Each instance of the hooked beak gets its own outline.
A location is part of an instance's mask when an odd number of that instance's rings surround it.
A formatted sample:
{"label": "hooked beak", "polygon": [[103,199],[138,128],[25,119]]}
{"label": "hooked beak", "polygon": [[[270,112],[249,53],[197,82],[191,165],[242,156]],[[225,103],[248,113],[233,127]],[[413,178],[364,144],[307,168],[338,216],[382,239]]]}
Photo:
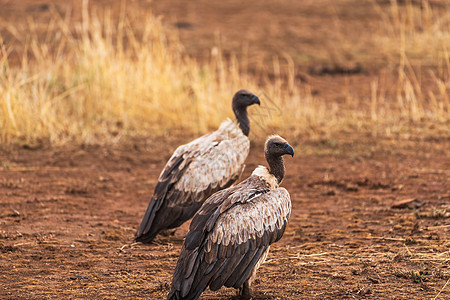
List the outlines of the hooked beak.
{"label": "hooked beak", "polygon": [[285,143],[284,145],[284,149],[286,154],[290,154],[293,158],[294,154],[294,150],[293,147],[288,144],[289,143]]}
{"label": "hooked beak", "polygon": [[253,95],[252,99],[253,97],[253,104],[256,104],[260,105],[260,99],[255,95]]}

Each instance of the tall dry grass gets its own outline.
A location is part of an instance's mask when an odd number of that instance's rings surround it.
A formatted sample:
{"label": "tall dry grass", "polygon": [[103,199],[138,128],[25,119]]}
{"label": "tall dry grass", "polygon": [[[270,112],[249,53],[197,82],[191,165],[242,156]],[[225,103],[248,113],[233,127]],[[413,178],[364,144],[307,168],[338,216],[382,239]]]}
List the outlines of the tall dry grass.
{"label": "tall dry grass", "polygon": [[[385,133],[412,128],[415,122],[436,122],[448,127],[450,107],[448,96],[450,75],[450,65],[447,41],[450,31],[449,26],[435,26],[429,14],[405,19],[395,8],[397,4],[393,0],[391,12],[380,12],[380,24],[386,27],[380,47],[390,53],[396,51],[392,57],[398,57],[396,91],[393,99],[386,91],[392,88],[392,83],[381,77],[373,82],[371,95],[367,95],[369,105],[353,107],[331,103],[312,94],[312,86],[297,82],[294,63],[288,56],[282,58],[285,69],[278,59],[274,59],[272,69],[275,76],[270,78],[265,74],[246,74],[237,57],[225,59],[218,48],[212,49],[210,61],[199,63],[185,54],[182,45],[174,33],[165,30],[159,18],[149,15],[145,24],[134,24],[123,15],[117,23],[109,13],[92,12],[84,5],[82,22],[73,27],[67,19],[56,14],[49,26],[49,33],[44,40],[32,29],[37,26],[31,22],[28,37],[16,33],[23,54],[20,65],[9,65],[11,49],[3,43],[0,52],[0,139],[3,144],[47,140],[53,143],[64,143],[70,141],[89,143],[113,143],[134,135],[149,136],[167,133],[180,134],[191,133],[200,134],[217,127],[222,120],[231,116],[231,97],[236,90],[245,87],[261,96],[263,104],[261,108],[251,108],[253,134],[262,138],[268,133],[279,132],[284,135],[329,135],[341,130],[376,130]],[[429,71],[433,87],[424,86],[417,69],[409,60],[410,36],[434,35],[444,36],[429,55],[439,55],[440,68]],[[416,30],[416,21],[428,23],[426,32]],[[419,38],[425,45],[429,39]],[[450,13],[442,17],[447,21]],[[425,47],[419,51],[431,51]]]}
{"label": "tall dry grass", "polygon": [[[88,143],[114,142],[131,135],[157,135],[167,132],[183,133],[187,132],[202,133],[216,127],[227,117],[232,117],[231,98],[236,90],[245,87],[262,96],[264,105],[260,110],[252,113],[254,127],[261,130],[278,123],[288,115],[292,118],[305,120],[305,127],[311,122],[331,116],[325,107],[317,106],[309,95],[309,91],[294,87],[291,82],[287,90],[280,78],[273,82],[267,81],[262,88],[255,80],[240,72],[238,59],[225,60],[219,49],[213,49],[210,62],[201,64],[184,54],[182,46],[176,36],[164,30],[159,19],[149,15],[141,33],[124,16],[116,25],[108,13],[101,15],[89,12],[84,5],[82,22],[73,33],[67,21],[56,14],[48,31],[56,32],[55,39],[42,41],[32,29],[29,38],[22,39],[24,55],[19,66],[10,67],[8,61],[9,50],[5,45],[1,50],[0,98],[1,136],[2,144],[20,141],[33,142],[44,139],[54,143],[63,143],[69,141],[80,141]],[[302,103],[302,109],[284,111],[286,106],[297,101]]]}
{"label": "tall dry grass", "polygon": [[411,131],[420,134],[450,134],[450,3],[435,1],[433,8],[428,0],[384,1],[372,0],[372,8],[378,18],[367,28],[351,28],[359,33],[360,41],[354,46],[345,35],[349,32],[343,30],[344,25],[338,20],[333,22],[337,30],[336,35],[343,43],[334,43],[335,47],[329,49],[338,66],[347,57],[358,58],[358,64],[371,66],[378,70],[379,74],[372,74],[374,78],[370,84],[369,91],[365,97],[357,99],[352,95],[346,94],[346,103],[353,102],[353,110],[342,122],[357,130],[364,130],[375,135],[390,135],[401,132],[410,134]]}
{"label": "tall dry grass", "polygon": [[[448,123],[450,111],[450,13],[450,6],[439,11],[433,10],[428,1],[422,1],[418,4],[408,1],[401,7],[396,0],[392,0],[388,11],[374,2],[374,7],[380,17],[379,30],[374,36],[374,41],[377,45],[376,49],[383,54],[391,68],[395,70],[397,76],[396,82],[392,84],[395,88],[394,99],[387,99],[383,95],[386,90],[386,78],[380,79],[385,82],[384,86],[379,86],[378,79],[372,83],[371,104],[371,118],[375,121],[380,119],[385,120],[389,118],[418,122],[425,119]],[[392,111],[396,113],[391,117]]]}

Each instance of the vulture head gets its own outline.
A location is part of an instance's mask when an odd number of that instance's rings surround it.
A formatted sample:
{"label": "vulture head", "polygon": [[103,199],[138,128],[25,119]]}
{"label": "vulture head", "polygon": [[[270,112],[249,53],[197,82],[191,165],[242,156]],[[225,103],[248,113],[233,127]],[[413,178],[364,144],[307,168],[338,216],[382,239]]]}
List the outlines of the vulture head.
{"label": "vulture head", "polygon": [[260,99],[255,95],[247,90],[242,89],[235,93],[232,102],[232,108],[241,129],[247,137],[249,133],[250,127],[247,111],[247,107],[256,104],[260,105]]}
{"label": "vulture head", "polygon": [[260,99],[255,95],[247,90],[243,89],[235,93],[235,94],[232,101],[233,111],[234,109],[245,108],[251,105],[256,104],[260,105]]}
{"label": "vulture head", "polygon": [[289,145],[287,141],[278,135],[274,135],[269,137],[266,141],[265,146],[265,157],[269,165],[269,172],[276,177],[280,184],[284,176],[285,170],[284,161],[282,156],[288,154],[294,157],[294,151],[293,147]]}
{"label": "vulture head", "polygon": [[265,153],[266,157],[269,156],[276,156],[280,157],[286,154],[290,154],[293,158],[294,154],[294,149],[288,143],[285,139],[277,135],[275,135],[270,137],[266,140],[265,147]]}

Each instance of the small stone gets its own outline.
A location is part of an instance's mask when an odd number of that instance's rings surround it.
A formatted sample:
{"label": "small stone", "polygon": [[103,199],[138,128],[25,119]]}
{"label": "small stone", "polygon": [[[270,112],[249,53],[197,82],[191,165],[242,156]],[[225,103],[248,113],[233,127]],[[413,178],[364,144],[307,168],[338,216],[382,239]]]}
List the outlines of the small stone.
{"label": "small stone", "polygon": [[79,280],[87,278],[87,275],[83,274],[76,274],[78,275],[74,275],[70,276],[70,279],[73,280]]}
{"label": "small stone", "polygon": [[409,198],[411,199],[407,199],[396,201],[392,206],[392,208],[403,209],[407,208],[412,209],[418,208],[424,205],[425,203],[416,198]]}

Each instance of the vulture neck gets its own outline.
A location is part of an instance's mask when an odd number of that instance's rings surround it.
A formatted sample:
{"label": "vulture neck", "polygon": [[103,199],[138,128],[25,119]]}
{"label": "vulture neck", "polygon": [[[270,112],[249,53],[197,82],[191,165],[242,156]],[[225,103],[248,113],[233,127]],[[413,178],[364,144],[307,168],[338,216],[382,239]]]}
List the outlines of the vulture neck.
{"label": "vulture neck", "polygon": [[242,131],[244,135],[248,136],[249,134],[250,128],[250,124],[247,111],[247,107],[245,106],[241,107],[237,107],[233,105],[233,111],[236,117],[237,123],[238,121],[239,126]]}
{"label": "vulture neck", "polygon": [[285,172],[284,159],[280,156],[276,156],[266,153],[265,152],[265,156],[269,166],[269,173],[276,177],[278,184],[280,184],[284,177]]}

